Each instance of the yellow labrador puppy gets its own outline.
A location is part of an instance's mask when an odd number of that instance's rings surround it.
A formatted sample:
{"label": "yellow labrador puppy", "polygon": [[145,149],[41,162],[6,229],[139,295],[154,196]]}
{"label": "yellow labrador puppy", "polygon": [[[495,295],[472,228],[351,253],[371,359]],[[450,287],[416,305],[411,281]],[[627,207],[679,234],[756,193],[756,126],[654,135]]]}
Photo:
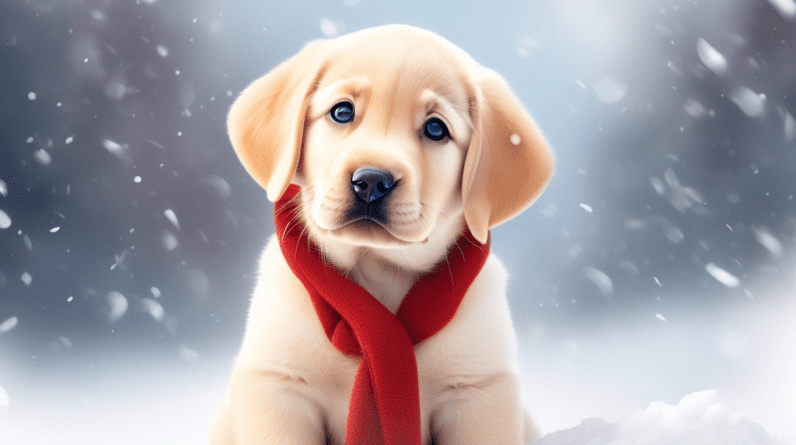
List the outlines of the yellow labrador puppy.
{"label": "yellow labrador puppy", "polygon": [[[312,243],[326,263],[363,288],[391,314],[397,314],[406,295],[419,279],[433,269],[454,281],[455,270],[434,268],[461,247],[462,232],[470,232],[475,244],[488,242],[489,229],[521,213],[542,193],[553,173],[553,157],[538,128],[498,74],[481,66],[459,48],[431,32],[400,24],[359,31],[333,40],[315,41],[244,90],[230,110],[228,125],[232,144],[246,169],[275,203],[298,185],[301,191],[290,199],[295,213],[289,223],[299,231],[306,249]],[[343,353],[319,319],[317,304],[284,256],[278,233],[269,242],[259,262],[260,277],[252,299],[245,336],[224,400],[211,429],[210,444],[333,444],[370,443],[367,439],[345,439],[350,405],[362,356]],[[406,409],[419,411],[418,436],[422,444],[520,444],[539,435],[520,405],[514,333],[506,297],[507,271],[494,254],[488,256],[447,323],[433,335],[413,345],[419,406]],[[402,443],[404,439],[378,439],[372,443]]]}

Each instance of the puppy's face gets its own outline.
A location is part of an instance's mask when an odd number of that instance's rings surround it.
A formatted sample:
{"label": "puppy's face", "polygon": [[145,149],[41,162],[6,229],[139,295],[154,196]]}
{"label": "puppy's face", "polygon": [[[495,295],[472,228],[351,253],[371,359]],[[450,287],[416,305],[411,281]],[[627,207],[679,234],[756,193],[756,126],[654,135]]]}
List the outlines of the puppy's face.
{"label": "puppy's face", "polygon": [[396,48],[388,42],[371,41],[366,45],[360,42],[345,46],[328,66],[309,99],[305,122],[304,143],[295,179],[302,187],[302,203],[305,222],[313,237],[331,238],[351,244],[372,247],[390,247],[425,242],[436,227],[453,220],[460,221],[462,214],[461,180],[464,161],[472,134],[472,122],[469,111],[468,92],[456,70],[456,62],[436,47],[407,45],[403,54],[394,54]]}
{"label": "puppy's face", "polygon": [[249,86],[234,103],[227,120],[232,144],[246,169],[266,190],[272,202],[281,198],[290,183],[301,185],[301,215],[311,235],[317,239],[377,248],[430,247],[424,251],[444,250],[446,240],[453,241],[461,229],[462,218],[477,241],[486,243],[489,229],[517,215],[540,195],[553,174],[553,157],[539,129],[499,75],[483,67],[450,42],[430,32],[403,25],[391,25],[357,32],[334,40],[312,42],[294,56]]}

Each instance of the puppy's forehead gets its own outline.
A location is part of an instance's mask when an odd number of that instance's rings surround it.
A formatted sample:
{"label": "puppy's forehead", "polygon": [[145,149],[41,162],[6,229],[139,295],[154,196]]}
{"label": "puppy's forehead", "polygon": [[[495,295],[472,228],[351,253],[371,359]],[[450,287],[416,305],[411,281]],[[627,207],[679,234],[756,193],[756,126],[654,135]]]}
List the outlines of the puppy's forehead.
{"label": "puppy's forehead", "polygon": [[[467,81],[469,66],[454,46],[438,37],[401,28],[395,29],[389,28],[370,33],[363,32],[337,39],[332,47],[325,72],[319,85],[319,89],[334,85],[355,85],[366,87],[382,97],[391,96],[405,100],[411,98],[419,100],[423,90],[431,90],[458,106],[465,106],[467,102]],[[350,79],[360,79],[354,82],[345,82]]]}

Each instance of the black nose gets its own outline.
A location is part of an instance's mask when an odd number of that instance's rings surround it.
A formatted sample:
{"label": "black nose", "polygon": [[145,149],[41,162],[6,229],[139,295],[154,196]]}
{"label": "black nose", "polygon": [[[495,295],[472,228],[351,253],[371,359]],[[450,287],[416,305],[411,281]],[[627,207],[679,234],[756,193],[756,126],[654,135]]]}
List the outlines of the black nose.
{"label": "black nose", "polygon": [[395,182],[392,175],[386,171],[370,168],[362,168],[354,172],[351,179],[352,186],[355,193],[359,199],[366,203],[370,203],[380,198],[391,191],[395,187]]}

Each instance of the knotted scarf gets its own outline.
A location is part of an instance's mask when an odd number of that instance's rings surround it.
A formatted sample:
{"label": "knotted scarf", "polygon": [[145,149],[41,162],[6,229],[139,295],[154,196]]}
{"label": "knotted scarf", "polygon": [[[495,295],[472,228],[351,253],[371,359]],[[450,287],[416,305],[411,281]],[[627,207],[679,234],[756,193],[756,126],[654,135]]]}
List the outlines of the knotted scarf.
{"label": "knotted scarf", "polygon": [[443,262],[419,278],[407,294],[395,315],[359,285],[348,279],[338,270],[325,263],[315,246],[308,242],[297,217],[299,211],[297,202],[291,202],[301,189],[292,184],[275,206],[275,226],[282,252],[290,268],[307,290],[318,317],[329,340],[341,352],[362,358],[356,374],[350,401],[345,445],[373,444],[396,445],[421,445],[421,431],[418,374],[413,346],[441,330],[453,317],[464,295],[485,263],[489,253],[489,241],[484,245],[479,244],[466,228]]}

